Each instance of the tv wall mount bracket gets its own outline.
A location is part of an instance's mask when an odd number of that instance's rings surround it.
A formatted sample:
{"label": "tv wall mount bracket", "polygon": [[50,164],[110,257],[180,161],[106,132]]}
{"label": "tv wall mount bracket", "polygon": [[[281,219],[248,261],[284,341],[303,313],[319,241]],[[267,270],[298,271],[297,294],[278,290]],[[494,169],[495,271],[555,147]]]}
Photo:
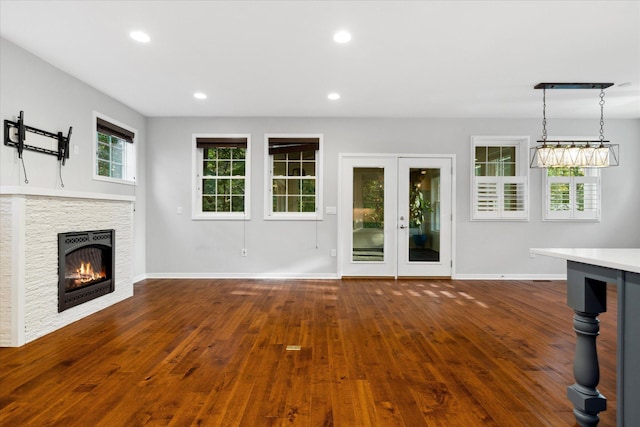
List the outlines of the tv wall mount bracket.
{"label": "tv wall mount bracket", "polygon": [[[4,120],[4,145],[9,146],[16,147],[18,153],[18,157],[22,160],[22,154],[24,150],[34,151],[55,156],[64,165],[69,157],[70,138],[72,131],[71,126],[66,137],[60,132],[55,133],[24,125],[24,112],[21,110],[17,122],[9,120]],[[57,140],[58,144],[57,151],[36,146],[25,144],[26,132],[30,132]],[[17,140],[11,139],[12,129],[17,129],[14,132]]]}

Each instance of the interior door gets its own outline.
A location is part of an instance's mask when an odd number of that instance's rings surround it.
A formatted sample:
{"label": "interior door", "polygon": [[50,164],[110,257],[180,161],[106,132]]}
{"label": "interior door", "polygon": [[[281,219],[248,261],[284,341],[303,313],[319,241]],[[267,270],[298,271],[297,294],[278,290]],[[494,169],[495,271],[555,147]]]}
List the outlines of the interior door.
{"label": "interior door", "polygon": [[339,269],[341,276],[412,277],[442,277],[451,276],[452,228],[451,216],[452,210],[452,158],[439,158],[383,156],[346,156],[341,158],[339,232],[340,238],[340,250]]}
{"label": "interior door", "polygon": [[452,275],[452,158],[414,158],[398,158],[398,195],[397,276],[402,277],[445,277]]}

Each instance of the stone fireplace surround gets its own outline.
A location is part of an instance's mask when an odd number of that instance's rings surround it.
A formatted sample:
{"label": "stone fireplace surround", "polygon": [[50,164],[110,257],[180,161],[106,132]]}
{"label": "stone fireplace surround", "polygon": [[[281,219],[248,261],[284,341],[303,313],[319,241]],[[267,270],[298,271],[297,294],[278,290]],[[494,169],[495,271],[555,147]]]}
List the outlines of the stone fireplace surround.
{"label": "stone fireplace surround", "polygon": [[[133,207],[134,197],[25,187],[0,187],[0,296],[0,346],[7,347],[20,346],[112,305],[133,295],[132,267],[133,239]],[[115,229],[115,291],[111,293],[58,313],[58,233],[103,229]]]}

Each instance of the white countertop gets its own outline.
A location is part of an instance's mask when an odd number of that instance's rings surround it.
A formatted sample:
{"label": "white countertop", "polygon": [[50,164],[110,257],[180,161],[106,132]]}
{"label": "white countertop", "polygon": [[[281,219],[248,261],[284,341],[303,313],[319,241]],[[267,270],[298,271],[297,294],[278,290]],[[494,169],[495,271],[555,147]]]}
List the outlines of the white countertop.
{"label": "white countertop", "polygon": [[531,248],[529,253],[558,258],[599,266],[631,272],[640,273],[640,249],[634,248]]}

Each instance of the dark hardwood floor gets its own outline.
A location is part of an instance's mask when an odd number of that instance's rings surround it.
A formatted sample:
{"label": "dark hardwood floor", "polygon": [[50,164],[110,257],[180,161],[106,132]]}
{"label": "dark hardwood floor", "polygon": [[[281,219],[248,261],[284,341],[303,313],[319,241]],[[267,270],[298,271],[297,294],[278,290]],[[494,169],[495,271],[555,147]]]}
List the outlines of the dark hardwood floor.
{"label": "dark hardwood floor", "polygon": [[[575,339],[563,282],[496,281],[374,280],[146,280],[136,285],[134,297],[19,348],[0,348],[0,426],[135,426],[142,425],[273,426],[574,426],[574,419],[565,388],[573,383],[572,364]],[[614,286],[609,286],[609,311],[601,315],[601,334],[598,344],[601,372],[600,390],[608,399],[608,410],[601,414],[600,427],[615,426],[615,392],[616,304]]]}

